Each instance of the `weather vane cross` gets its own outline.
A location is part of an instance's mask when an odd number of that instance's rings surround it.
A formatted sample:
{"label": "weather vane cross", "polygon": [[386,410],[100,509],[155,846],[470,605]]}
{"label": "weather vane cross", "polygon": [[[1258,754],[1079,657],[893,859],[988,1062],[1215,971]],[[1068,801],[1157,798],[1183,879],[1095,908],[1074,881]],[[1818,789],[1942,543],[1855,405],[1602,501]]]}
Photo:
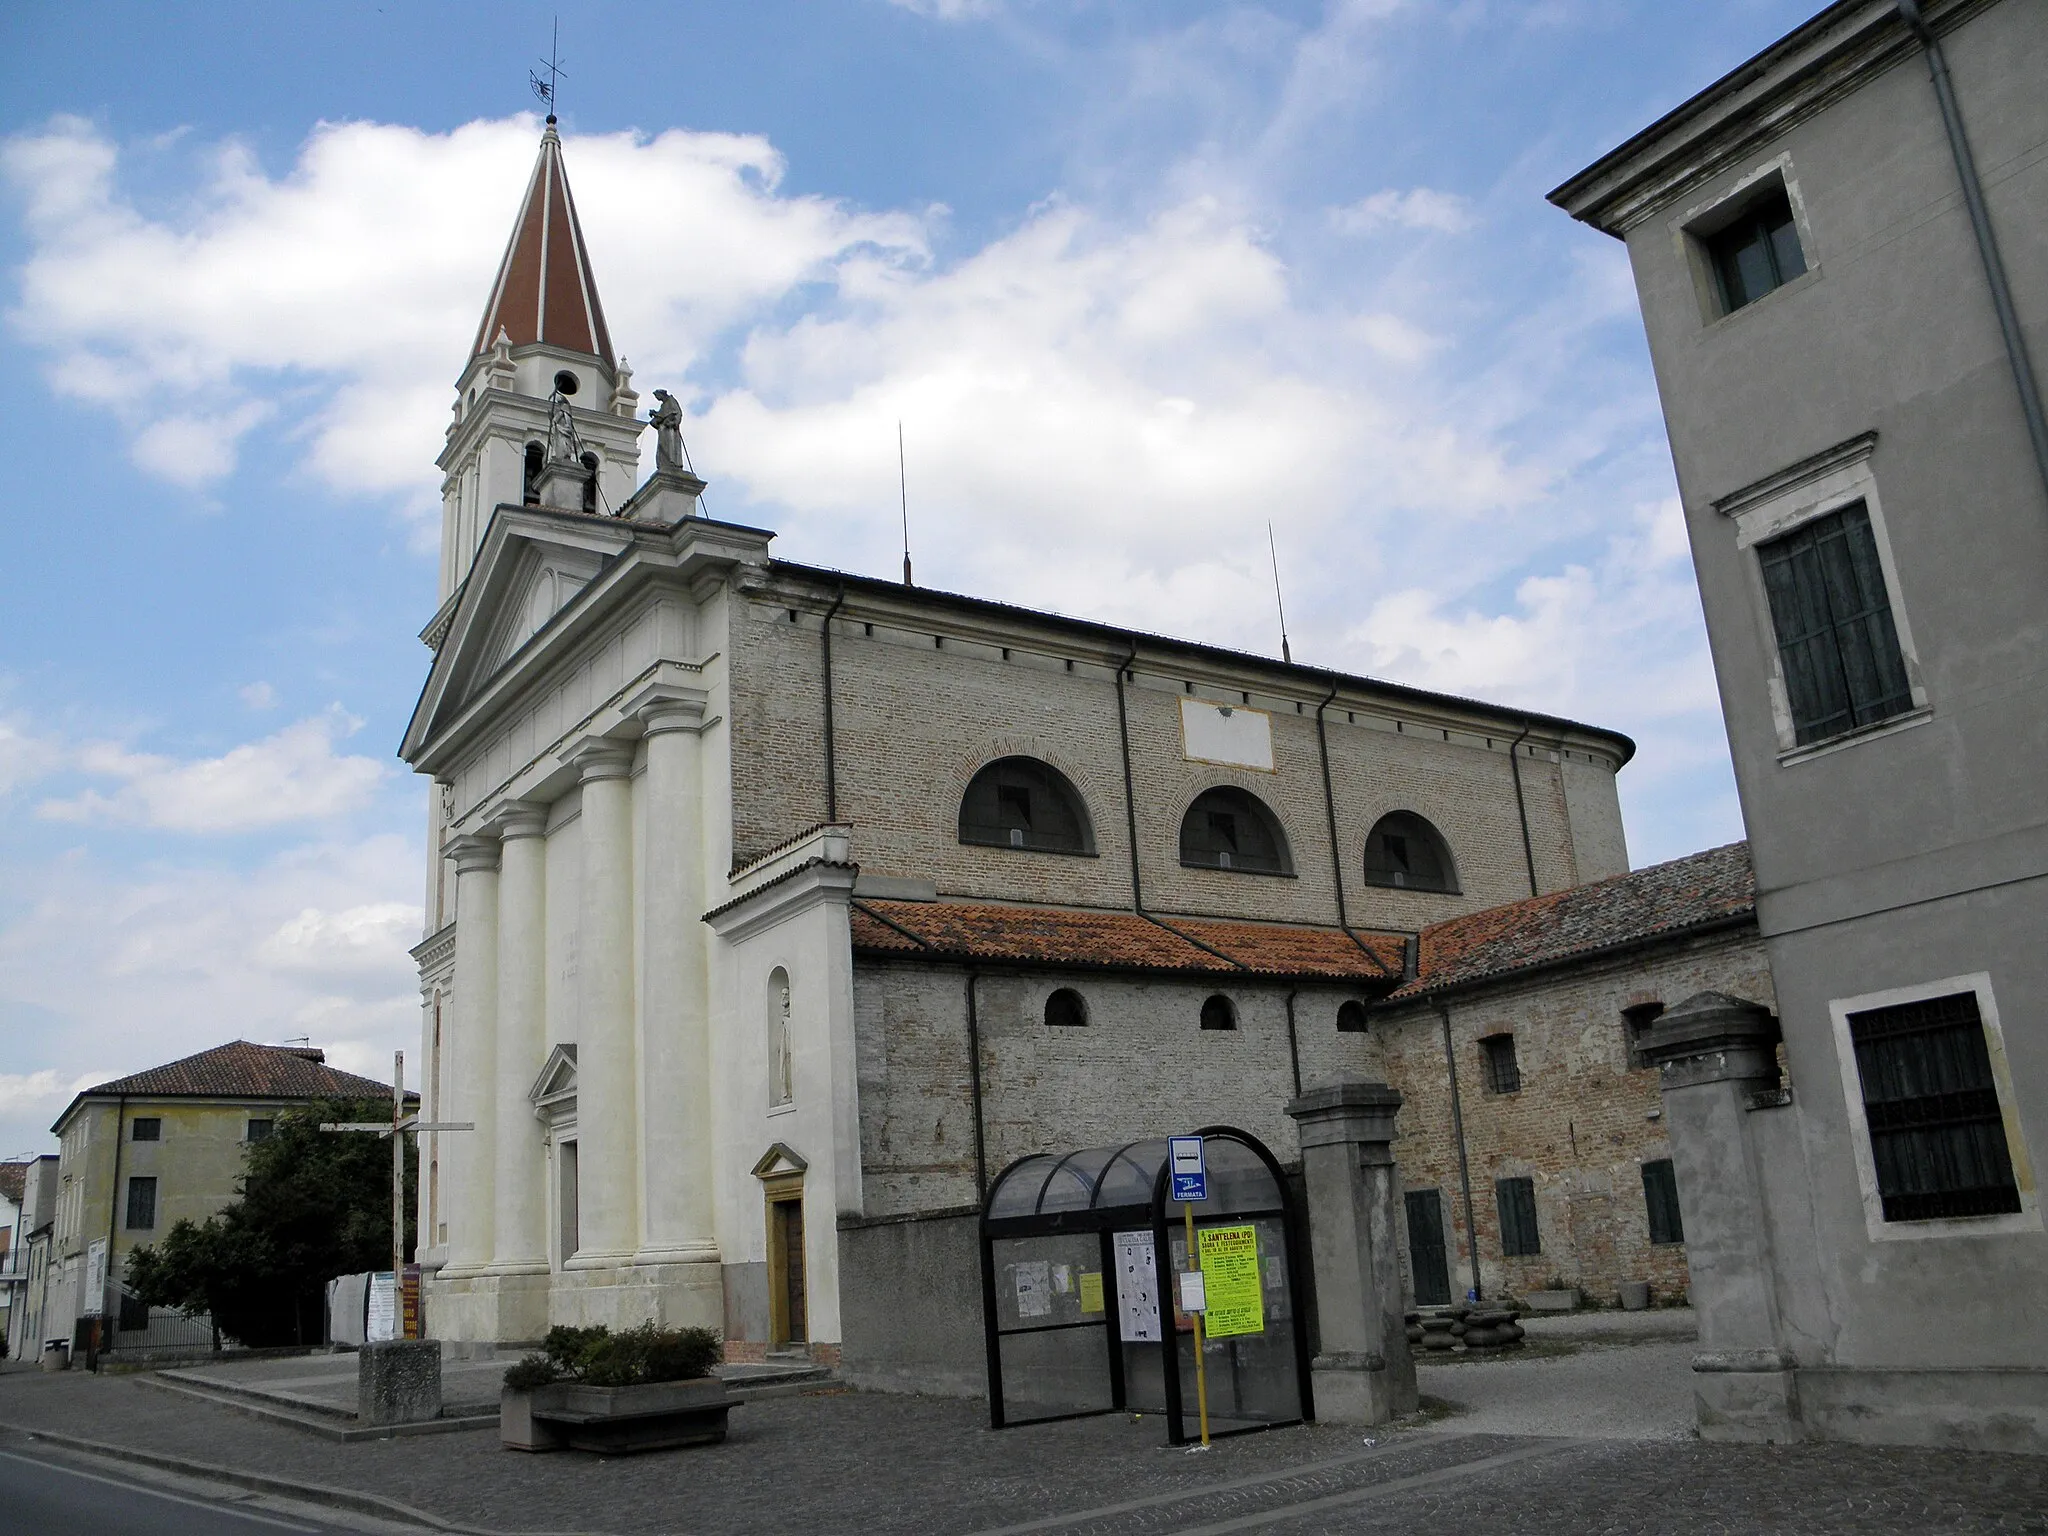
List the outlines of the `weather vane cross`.
{"label": "weather vane cross", "polygon": [[530,86],[536,97],[549,107],[549,122],[554,122],[559,77],[565,73],[560,67],[558,46],[559,34],[559,22],[556,18],[551,33],[551,51],[547,58],[540,61],[547,71],[547,76],[544,80],[539,72],[529,71]]}

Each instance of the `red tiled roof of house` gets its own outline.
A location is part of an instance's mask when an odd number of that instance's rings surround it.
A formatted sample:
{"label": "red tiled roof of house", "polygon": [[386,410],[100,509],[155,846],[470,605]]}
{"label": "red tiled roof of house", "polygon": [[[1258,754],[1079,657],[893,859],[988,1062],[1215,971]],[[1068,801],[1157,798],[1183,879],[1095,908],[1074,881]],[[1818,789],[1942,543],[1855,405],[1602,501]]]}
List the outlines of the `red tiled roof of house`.
{"label": "red tiled roof of house", "polygon": [[1169,916],[1152,919],[1133,912],[1084,911],[993,904],[859,899],[853,903],[852,934],[855,950],[871,955],[1073,968],[1391,983],[1400,976],[1401,939],[1384,935],[1359,935],[1356,943],[1342,929]]}
{"label": "red tiled roof of house", "polygon": [[1756,901],[1747,842],[1738,842],[1595,883],[1492,908],[1429,926],[1421,934],[1419,976],[1390,995],[1388,1001],[1396,1003],[1634,942],[1752,915]]}
{"label": "red tiled roof of house", "polygon": [[0,1197],[19,1207],[24,1197],[28,1164],[16,1161],[0,1163]]}
{"label": "red tiled roof of house", "polygon": [[238,1040],[153,1068],[86,1089],[79,1097],[130,1096],[304,1099],[381,1097],[389,1099],[391,1085],[325,1065],[323,1054],[316,1049],[262,1045]]}

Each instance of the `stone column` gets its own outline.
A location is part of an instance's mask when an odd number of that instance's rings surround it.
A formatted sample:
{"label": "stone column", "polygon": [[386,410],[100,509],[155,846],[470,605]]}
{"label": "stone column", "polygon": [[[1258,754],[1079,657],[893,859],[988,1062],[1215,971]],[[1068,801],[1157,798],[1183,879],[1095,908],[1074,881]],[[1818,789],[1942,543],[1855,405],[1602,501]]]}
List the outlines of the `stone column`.
{"label": "stone column", "polygon": [[1684,1227],[1692,1299],[1698,1317],[1700,1350],[1693,1364],[1698,1427],[1704,1438],[1768,1442],[1795,1439],[1798,1414],[1793,1360],[1781,1347],[1764,1176],[1750,1111],[1775,1099],[1780,1077],[1775,1054],[1780,1031],[1774,1014],[1757,1003],[1704,991],[1665,1013],[1639,1042],[1643,1057],[1660,1068],[1662,1097]]}
{"label": "stone column", "polygon": [[448,1068],[443,1077],[451,1119],[473,1122],[475,1130],[448,1133],[441,1139],[445,1207],[449,1232],[448,1261],[439,1274],[443,1280],[475,1275],[493,1258],[496,1060],[499,877],[500,847],[495,838],[464,836],[449,845],[456,864],[456,943],[454,1001]]}
{"label": "stone column", "polygon": [[612,1266],[630,1262],[638,1245],[637,1058],[634,1025],[634,948],[631,747],[603,740],[588,743],[577,755],[581,781],[581,884],[577,935],[579,982],[578,1098],[579,1268]]}
{"label": "stone column", "polygon": [[704,710],[701,700],[664,700],[645,707],[644,839],[645,865],[641,872],[642,988],[639,1003],[641,1170],[642,1215],[640,1261],[652,1263],[718,1261],[713,1210],[707,943],[700,875],[702,835],[700,739]]}
{"label": "stone column", "polygon": [[1286,1107],[1297,1123],[1302,1152],[1320,1331],[1320,1351],[1311,1363],[1317,1418],[1340,1423],[1380,1424],[1417,1407],[1416,1374],[1406,1335],[1405,1308],[1397,1251],[1399,1180],[1390,1145],[1402,1094],[1382,1082],[1347,1078],[1309,1090]]}
{"label": "stone column", "polygon": [[548,1268],[546,1230],[546,1158],[542,1129],[528,1096],[547,1056],[545,1009],[546,807],[514,801],[493,818],[502,843],[499,903],[497,986],[498,1009],[495,1142],[496,1178],[494,1270],[500,1273],[545,1273]]}

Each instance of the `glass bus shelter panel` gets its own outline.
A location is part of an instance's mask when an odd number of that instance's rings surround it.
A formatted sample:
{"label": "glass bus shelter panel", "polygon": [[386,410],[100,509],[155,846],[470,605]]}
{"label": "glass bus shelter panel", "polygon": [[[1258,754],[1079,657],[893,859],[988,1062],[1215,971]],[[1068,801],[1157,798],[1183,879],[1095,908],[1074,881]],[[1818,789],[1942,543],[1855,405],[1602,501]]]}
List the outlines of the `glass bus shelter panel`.
{"label": "glass bus shelter panel", "polygon": [[1151,1206],[1158,1173],[1167,1156],[1167,1143],[1163,1138],[1129,1144],[1117,1150],[1102,1172],[1095,1204],[1099,1210]]}
{"label": "glass bus shelter panel", "polygon": [[[1243,1274],[1235,1287],[1223,1285],[1221,1274],[1209,1275],[1211,1316],[1219,1326],[1257,1325],[1252,1330],[1204,1339],[1211,1435],[1294,1422],[1302,1418],[1300,1368],[1284,1218],[1275,1213],[1240,1219],[1197,1219],[1197,1234],[1206,1229],[1250,1229],[1255,1253],[1256,1306],[1248,1308]],[[1194,1440],[1200,1429],[1191,1319],[1176,1311],[1174,1336],[1180,1374],[1183,1436]],[[1171,1231],[1169,1244],[1175,1289],[1187,1264],[1185,1239],[1179,1231]]]}
{"label": "glass bus shelter panel", "polygon": [[1004,1419],[1011,1423],[1110,1410],[1117,1406],[1111,1366],[1108,1304],[1115,1291],[1103,1271],[1101,1234],[1085,1233],[993,1240],[991,1246]]}
{"label": "glass bus shelter panel", "polygon": [[[1242,1143],[1225,1137],[1211,1136],[1205,1140],[1204,1152],[1209,1198],[1194,1205],[1198,1221],[1233,1212],[1270,1211],[1284,1208],[1285,1198],[1279,1182],[1258,1154]],[[1171,1214],[1177,1214],[1179,1206],[1173,1206]]]}
{"label": "glass bus shelter panel", "polygon": [[1020,1160],[1003,1174],[989,1196],[987,1216],[993,1220],[1036,1214],[1039,1195],[1050,1172],[1059,1159],[1051,1155],[1040,1154]]}

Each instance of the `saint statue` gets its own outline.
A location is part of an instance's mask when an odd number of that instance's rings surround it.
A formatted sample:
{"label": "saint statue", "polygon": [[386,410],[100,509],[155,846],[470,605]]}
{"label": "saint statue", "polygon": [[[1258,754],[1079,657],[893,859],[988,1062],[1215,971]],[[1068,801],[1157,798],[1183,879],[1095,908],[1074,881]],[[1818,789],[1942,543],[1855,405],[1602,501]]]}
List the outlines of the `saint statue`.
{"label": "saint statue", "polygon": [[650,412],[650,423],[657,430],[656,461],[657,473],[671,471],[688,473],[681,434],[682,412],[679,401],[666,390],[657,388],[653,392],[655,399],[661,403]]}
{"label": "saint statue", "polygon": [[565,398],[558,392],[550,398],[549,461],[574,464],[580,462],[580,442],[569,406]]}

